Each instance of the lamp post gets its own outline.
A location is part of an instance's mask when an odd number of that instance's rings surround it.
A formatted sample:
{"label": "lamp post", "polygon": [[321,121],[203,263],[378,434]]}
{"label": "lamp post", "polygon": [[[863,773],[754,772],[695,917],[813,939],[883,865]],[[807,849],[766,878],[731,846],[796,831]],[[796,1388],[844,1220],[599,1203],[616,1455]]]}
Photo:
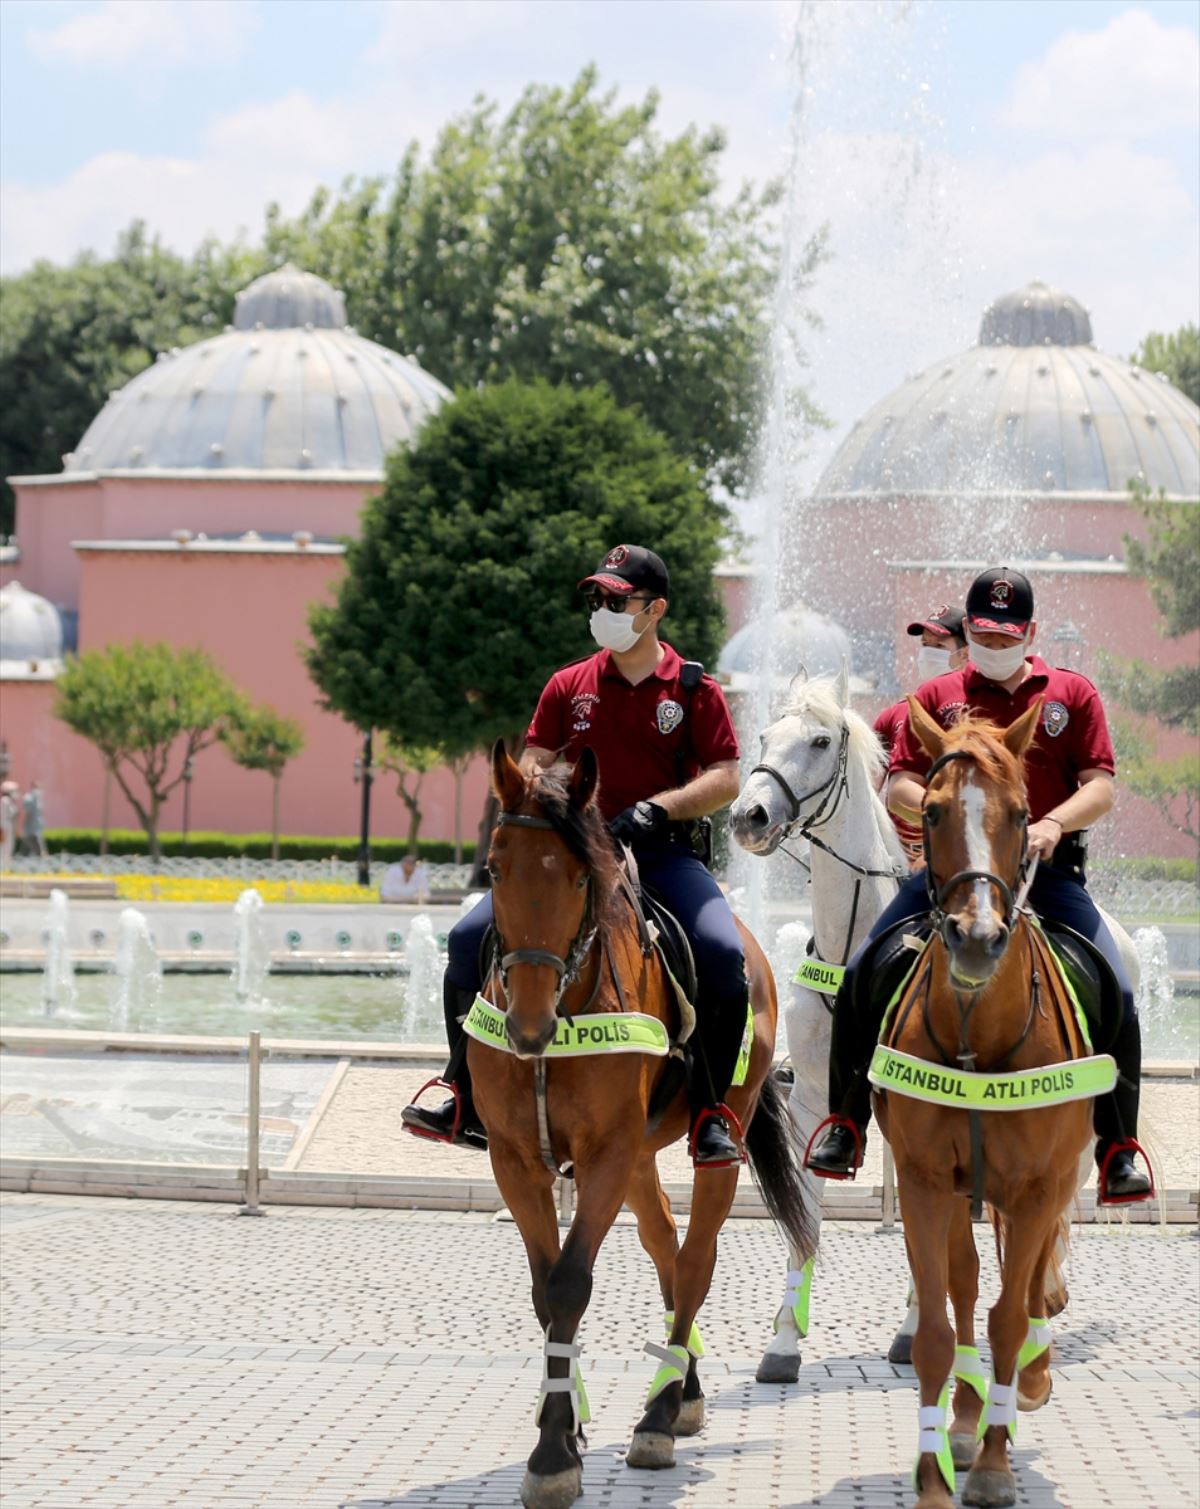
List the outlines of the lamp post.
{"label": "lamp post", "polygon": [[362,787],[360,834],[357,883],[361,887],[370,887],[370,801],[373,778],[372,761],[372,731],[368,730],[364,736],[362,751],[354,760],[354,781]]}
{"label": "lamp post", "polygon": [[1051,634],[1051,642],[1056,648],[1056,660],[1060,656],[1066,669],[1081,670],[1083,658],[1083,648],[1086,642],[1084,634],[1074,622],[1068,619],[1055,627]]}
{"label": "lamp post", "polygon": [[182,779],[184,784],[183,809],[182,853],[185,858],[188,854],[188,845],[190,802],[190,792],[194,771],[192,759],[189,755],[185,762],[182,774]]}

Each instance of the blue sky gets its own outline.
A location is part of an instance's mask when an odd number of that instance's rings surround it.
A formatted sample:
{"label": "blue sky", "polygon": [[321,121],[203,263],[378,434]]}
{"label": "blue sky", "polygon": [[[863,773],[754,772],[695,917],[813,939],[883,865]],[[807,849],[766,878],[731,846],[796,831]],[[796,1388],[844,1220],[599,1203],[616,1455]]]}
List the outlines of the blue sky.
{"label": "blue sky", "polygon": [[[391,169],[409,138],[430,142],[441,124],[480,91],[509,104],[529,81],[566,82],[591,60],[626,99],[658,86],[663,129],[719,122],[729,133],[728,182],[782,169],[796,77],[788,43],[802,9],[801,33],[812,55],[803,202],[808,222],[830,221],[836,258],[813,295],[828,323],[827,342],[851,341],[843,310],[875,305],[875,327],[886,325],[884,372],[966,345],[987,299],[1036,275],[1068,288],[1095,310],[1098,345],[1127,353],[1148,328],[1171,328],[1198,317],[1197,140],[1200,123],[1200,9],[1189,0],[1128,5],[1077,0],[823,0],[806,10],[791,0],[145,0],[0,0],[0,267],[15,272],[40,256],[64,261],[85,247],[107,252],[120,228],[140,216],[170,244],[188,250],[204,233],[256,232],[268,199],[297,210],[316,184]],[[835,388],[826,399],[839,419],[851,398]]]}

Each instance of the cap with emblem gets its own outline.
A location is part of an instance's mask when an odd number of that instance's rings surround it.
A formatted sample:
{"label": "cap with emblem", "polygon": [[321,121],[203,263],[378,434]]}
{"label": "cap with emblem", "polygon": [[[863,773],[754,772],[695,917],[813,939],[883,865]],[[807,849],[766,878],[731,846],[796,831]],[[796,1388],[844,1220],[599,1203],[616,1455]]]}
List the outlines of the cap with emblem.
{"label": "cap with emblem", "polygon": [[618,545],[607,552],[595,572],[577,583],[579,588],[596,585],[611,593],[628,594],[640,589],[650,592],[656,598],[667,598],[669,594],[669,577],[665,564],[656,553],[644,547],[629,545]]}
{"label": "cap with emblem", "polygon": [[914,621],[908,624],[906,634],[916,636],[928,631],[940,636],[965,639],[963,626],[964,614],[962,610],[945,605],[923,619]]}
{"label": "cap with emblem", "polygon": [[984,632],[1008,634],[1013,637],[1022,637],[1034,615],[1034,597],[1032,587],[1027,577],[1013,568],[1000,566],[985,570],[976,577],[969,590],[966,601],[966,620],[969,627]]}

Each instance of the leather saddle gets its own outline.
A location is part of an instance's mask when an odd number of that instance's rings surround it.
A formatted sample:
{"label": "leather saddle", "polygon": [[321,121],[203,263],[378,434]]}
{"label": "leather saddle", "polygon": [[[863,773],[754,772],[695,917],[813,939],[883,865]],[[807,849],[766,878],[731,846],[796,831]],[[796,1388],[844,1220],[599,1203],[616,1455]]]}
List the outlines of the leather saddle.
{"label": "leather saddle", "polygon": [[[1073,989],[1086,1018],[1095,1053],[1105,1053],[1114,1042],[1123,1020],[1122,988],[1107,960],[1095,945],[1066,924],[1052,919],[1038,918],[1055,958]],[[928,916],[915,916],[903,920],[871,942],[854,972],[852,1007],[858,1021],[880,1021],[909,976],[920,954],[905,939],[917,938],[923,946],[933,931]]]}

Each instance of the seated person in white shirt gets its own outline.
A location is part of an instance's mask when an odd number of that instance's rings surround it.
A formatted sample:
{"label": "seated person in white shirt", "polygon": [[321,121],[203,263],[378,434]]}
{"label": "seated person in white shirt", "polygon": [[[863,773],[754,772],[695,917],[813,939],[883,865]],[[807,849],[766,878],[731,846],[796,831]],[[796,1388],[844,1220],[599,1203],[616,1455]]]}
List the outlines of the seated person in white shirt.
{"label": "seated person in white shirt", "polygon": [[430,889],[427,867],[411,854],[405,856],[400,863],[389,866],[383,878],[380,889],[380,901],[385,902],[428,902]]}

